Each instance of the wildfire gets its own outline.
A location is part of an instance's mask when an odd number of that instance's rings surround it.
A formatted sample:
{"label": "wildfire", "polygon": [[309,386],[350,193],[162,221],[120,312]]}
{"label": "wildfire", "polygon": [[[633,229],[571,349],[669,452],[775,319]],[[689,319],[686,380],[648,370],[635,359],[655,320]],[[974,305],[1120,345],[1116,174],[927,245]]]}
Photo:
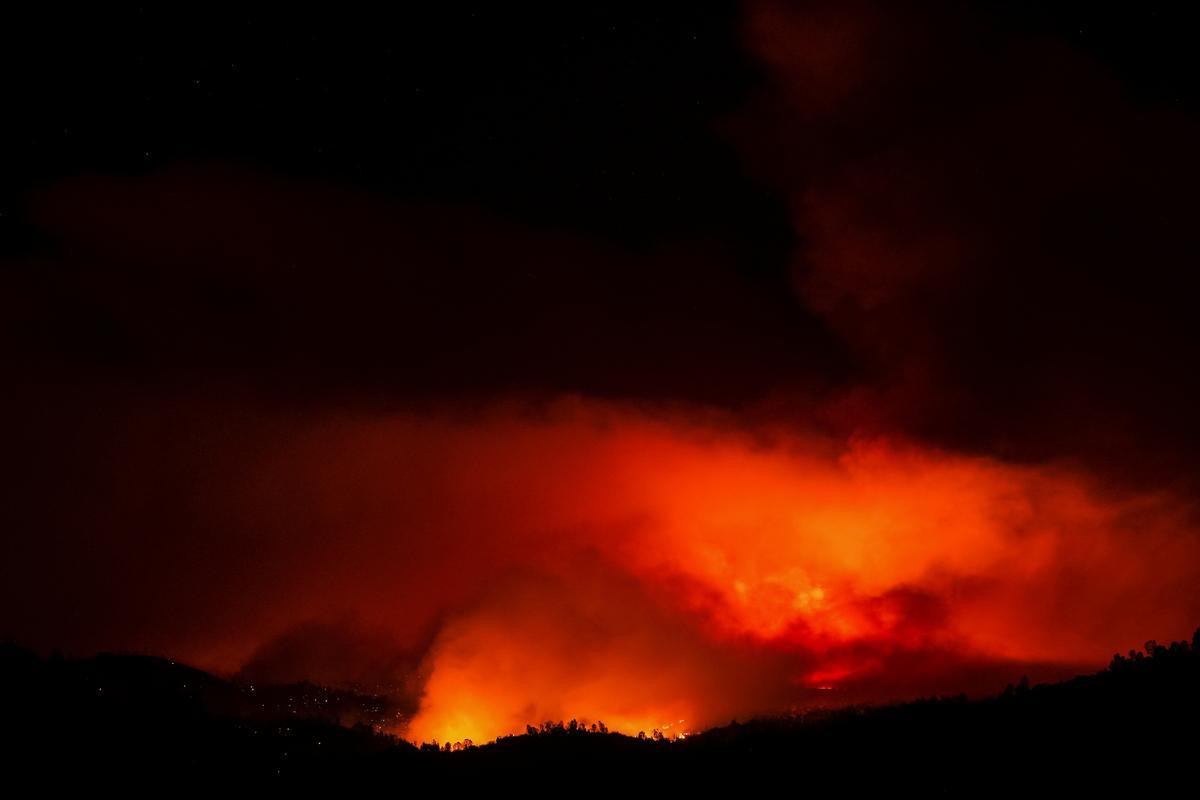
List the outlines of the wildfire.
{"label": "wildfire", "polygon": [[545,421],[475,427],[471,446],[479,455],[507,454],[500,484],[517,495],[506,499],[508,535],[537,556],[489,579],[488,588],[444,625],[427,658],[428,679],[410,737],[484,741],[544,719],[601,718],[615,731],[675,730],[661,719],[689,719],[702,726],[810,702],[838,687],[926,681],[952,689],[957,666],[986,661],[1099,662],[1154,622],[1187,627],[1177,598],[1199,564],[1193,537],[1183,535],[1183,505],[1171,497],[1108,497],[1093,490],[1084,476],[1062,468],[1017,466],[882,440],[835,442],[795,437],[764,448],[731,431],[672,423],[597,407],[573,406]]}

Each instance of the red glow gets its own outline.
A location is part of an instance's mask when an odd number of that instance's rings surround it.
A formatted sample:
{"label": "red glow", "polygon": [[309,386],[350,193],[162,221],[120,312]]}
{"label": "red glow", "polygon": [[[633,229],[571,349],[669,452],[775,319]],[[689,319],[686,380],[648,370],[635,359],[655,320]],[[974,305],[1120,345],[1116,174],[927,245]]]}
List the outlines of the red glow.
{"label": "red glow", "polygon": [[[619,731],[692,729],[814,705],[957,691],[996,691],[1009,681],[1102,666],[1113,652],[1186,631],[1200,618],[1198,533],[1186,497],[1104,489],[1078,468],[1062,464],[1018,465],[881,437],[842,439],[754,427],[692,409],[658,410],[566,399],[547,408],[508,403],[470,411],[260,418],[243,407],[161,404],[117,431],[171,430],[172,437],[121,436],[121,470],[108,471],[92,492],[46,514],[96,536],[86,559],[62,559],[54,539],[30,540],[25,558],[71,592],[50,597],[36,630],[50,644],[161,653],[219,671],[247,670],[256,681],[308,679],[373,686],[410,698],[416,715],[401,732],[409,738],[483,741],[552,719],[602,721]],[[109,606],[90,617],[72,598],[102,591]],[[141,534],[158,529],[177,532],[169,539]]]}
{"label": "red glow", "polygon": [[[446,589],[447,616],[427,654],[420,712],[405,733],[414,739],[486,740],[547,719],[605,720],[614,731],[650,730],[684,718],[693,728],[814,701],[800,689],[848,686],[881,697],[916,684],[952,690],[967,679],[954,673],[967,662],[1100,662],[1147,631],[1186,629],[1195,610],[1184,597],[1199,562],[1183,504],[1167,496],[1101,496],[1082,475],[1060,467],[1025,467],[957,456],[881,439],[840,443],[817,437],[777,437],[770,446],[723,427],[573,402],[538,420],[501,410],[468,423],[412,418],[325,431],[301,460],[324,469],[353,453],[386,452],[404,478],[389,488],[387,472],[370,475],[369,496],[422,521],[431,549],[425,566]],[[358,611],[382,625],[390,612],[407,625],[412,609],[377,601]]]}

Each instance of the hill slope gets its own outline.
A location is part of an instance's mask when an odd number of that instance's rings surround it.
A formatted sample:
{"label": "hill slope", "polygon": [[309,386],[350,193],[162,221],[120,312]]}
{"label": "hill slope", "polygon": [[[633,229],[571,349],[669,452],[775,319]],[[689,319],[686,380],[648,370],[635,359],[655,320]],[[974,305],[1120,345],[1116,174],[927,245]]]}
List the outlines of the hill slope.
{"label": "hill slope", "polygon": [[505,780],[531,787],[550,779],[554,786],[672,787],[687,788],[733,783],[742,788],[782,786],[852,790],[905,788],[937,793],[1102,789],[1154,786],[1195,787],[1200,724],[1200,630],[1195,639],[1116,657],[1108,670],[1056,684],[1011,687],[999,696],[973,701],[960,697],[929,699],[889,706],[848,709],[724,726],[680,741],[653,741],[559,725],[453,753],[418,747],[375,732],[393,712],[382,699],[302,685],[250,688],[163,659],[108,655],[79,661],[44,660],[16,647],[0,648],[5,774],[25,773],[53,783],[152,783],[161,787],[201,781],[296,780],[395,786],[435,780],[444,785],[496,786]]}

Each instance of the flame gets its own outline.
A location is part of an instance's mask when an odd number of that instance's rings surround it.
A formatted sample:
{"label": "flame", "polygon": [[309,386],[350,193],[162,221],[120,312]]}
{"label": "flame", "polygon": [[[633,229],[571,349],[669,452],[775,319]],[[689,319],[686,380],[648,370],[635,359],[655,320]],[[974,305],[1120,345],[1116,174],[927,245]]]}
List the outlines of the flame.
{"label": "flame", "polygon": [[[428,674],[419,712],[407,730],[410,738],[484,741],[548,719],[599,719],[622,732],[669,730],[669,719],[689,719],[705,725],[805,702],[803,691],[900,677],[904,668],[953,687],[949,674],[962,660],[1096,662],[1156,624],[1185,628],[1194,609],[1180,600],[1199,563],[1185,504],[1168,496],[1111,496],[1092,487],[1085,476],[1061,466],[1020,466],[879,438],[836,443],[819,437],[779,436],[768,447],[736,432],[584,405],[540,422],[476,428],[477,444],[490,453],[501,442],[532,488],[512,504],[538,556],[526,559],[527,572],[498,581],[443,628],[426,658]],[[916,667],[910,662],[920,653],[933,655]]]}
{"label": "flame", "polygon": [[[399,733],[410,739],[481,742],[549,721],[577,719],[627,733],[700,729],[757,714],[801,711],[810,706],[965,690],[994,691],[1024,675],[1102,666],[1113,652],[1192,629],[1200,617],[1200,542],[1190,498],[1167,491],[1145,493],[1098,483],[1079,465],[1009,463],[889,437],[837,437],[812,430],[762,427],[694,408],[646,408],[575,398],[537,406],[513,402],[451,412],[305,416],[265,427],[204,406],[193,417],[247,433],[228,445],[224,433],[123,441],[125,465],[70,512],[94,520],[97,541],[107,541],[65,585],[69,601],[101,589],[131,613],[84,616],[102,646],[154,652],[261,681],[312,679],[390,693],[406,711]],[[55,539],[46,537],[39,559],[68,568]],[[186,530],[187,535],[160,540],[123,531]],[[67,621],[87,605],[53,598]],[[177,475],[196,475],[182,503]],[[158,473],[171,473],[170,494],[155,488]]]}

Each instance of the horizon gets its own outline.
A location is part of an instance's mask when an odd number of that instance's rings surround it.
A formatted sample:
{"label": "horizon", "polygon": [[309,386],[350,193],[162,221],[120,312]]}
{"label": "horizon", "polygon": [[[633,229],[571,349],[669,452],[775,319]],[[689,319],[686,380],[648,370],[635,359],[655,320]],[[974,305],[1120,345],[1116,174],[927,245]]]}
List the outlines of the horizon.
{"label": "horizon", "polygon": [[[574,734],[609,735],[647,742],[677,742],[741,727],[792,725],[818,726],[833,721],[940,703],[989,704],[1027,697],[1031,693],[1072,691],[1072,686],[1115,676],[1160,662],[1183,659],[1199,651],[1200,627],[1189,640],[1146,641],[1142,648],[1114,654],[1105,669],[1076,672],[1051,681],[1031,681],[1026,674],[1003,688],[971,696],[964,692],[897,698],[883,701],[813,705],[738,719],[700,729],[688,729],[681,720],[634,732],[613,730],[602,720],[575,718],[525,723],[523,729],[478,742],[468,738],[455,741],[407,739],[404,712],[386,704],[391,700],[381,687],[330,687],[303,681],[287,684],[257,684],[237,675],[216,675],[166,657],[146,654],[104,652],[85,657],[65,655],[56,649],[46,656],[7,641],[0,644],[6,670],[28,654],[59,673],[67,666],[73,672],[83,669],[99,698],[115,689],[118,696],[131,690],[163,694],[159,701],[174,692],[192,695],[206,714],[248,722],[284,719],[319,721],[344,727],[363,728],[394,743],[405,743],[424,752],[458,752],[520,738]],[[201,676],[202,682],[164,683],[161,676],[140,690],[136,683],[124,685],[135,673],[113,669],[108,660],[127,661],[133,659],[180,668]],[[251,705],[242,709],[211,697],[214,688],[203,681],[212,678],[235,687]],[[13,673],[28,679],[28,669]]]}

